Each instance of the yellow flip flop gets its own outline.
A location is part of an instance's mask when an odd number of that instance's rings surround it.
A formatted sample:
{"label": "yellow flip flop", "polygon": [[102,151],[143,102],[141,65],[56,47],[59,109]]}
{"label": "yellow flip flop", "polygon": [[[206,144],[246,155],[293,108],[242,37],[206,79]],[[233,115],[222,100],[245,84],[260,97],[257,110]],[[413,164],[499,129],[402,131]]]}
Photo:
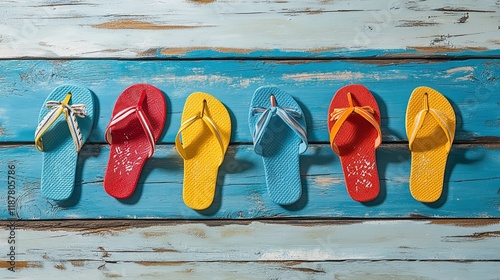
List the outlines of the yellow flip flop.
{"label": "yellow flip flop", "polygon": [[200,92],[194,92],[187,98],[182,115],[181,126],[177,134],[175,142],[176,148],[178,152],[184,160],[183,201],[189,207],[196,210],[202,210],[208,208],[212,203],[214,199],[218,170],[224,159],[225,153],[229,144],[231,133],[231,122],[229,114],[225,106],[216,98],[206,93]]}
{"label": "yellow flip flop", "polygon": [[448,100],[441,93],[431,88],[422,86],[415,89],[410,97],[406,113],[406,131],[409,142],[409,148],[411,151],[411,171],[409,184],[411,194],[416,200],[427,203],[436,201],[441,196],[447,159],[455,135],[456,121],[454,110]]}

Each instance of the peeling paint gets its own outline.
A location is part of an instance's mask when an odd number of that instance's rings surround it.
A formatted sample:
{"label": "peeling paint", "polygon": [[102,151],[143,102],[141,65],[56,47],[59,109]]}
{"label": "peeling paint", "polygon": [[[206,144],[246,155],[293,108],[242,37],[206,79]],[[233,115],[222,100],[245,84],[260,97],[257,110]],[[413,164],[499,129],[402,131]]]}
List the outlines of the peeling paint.
{"label": "peeling paint", "polygon": [[327,273],[323,270],[313,269],[312,268],[296,267],[287,267],[290,269],[295,271],[304,272],[308,274],[325,273]]}
{"label": "peeling paint", "polygon": [[309,260],[326,260],[331,259],[335,257],[328,252],[317,249],[306,249],[302,250],[296,249],[291,249],[289,250],[280,250],[265,252],[259,257],[259,260],[278,261],[288,260],[292,259]]}
{"label": "peeling paint", "polygon": [[111,256],[112,255],[108,253],[104,248],[104,247],[101,246],[97,248],[100,250],[98,251],[102,252],[102,258],[107,258]]}
{"label": "peeling paint", "polygon": [[401,20],[399,25],[396,25],[396,27],[424,27],[437,25],[440,23],[436,22],[428,22],[420,20]]}
{"label": "peeling paint", "polygon": [[143,261],[139,261],[134,263],[144,266],[180,266],[186,264],[186,262],[155,262]]}
{"label": "peeling paint", "polygon": [[196,227],[191,227],[193,228],[189,228],[186,232],[187,234],[198,237],[199,238],[207,238],[207,236],[204,230],[200,228]]}
{"label": "peeling paint", "polygon": [[466,12],[485,13],[496,13],[496,11],[494,10],[485,10],[473,9],[469,9],[461,7],[457,7],[445,6],[445,7],[434,9],[432,10],[434,11],[453,12]]}
{"label": "peeling paint", "polygon": [[329,80],[333,81],[337,80],[342,81],[348,80],[359,79],[364,78],[364,74],[360,72],[342,71],[337,72],[319,73],[310,73],[288,74],[283,74],[281,79],[287,80],[291,80],[299,82],[310,81],[316,80],[323,81]]}
{"label": "peeling paint", "polygon": [[[477,232],[470,235],[448,236],[450,237],[447,237],[452,239],[456,238],[460,239],[464,238],[467,239],[482,240],[488,238],[496,238],[500,237],[500,231],[492,231],[490,232]],[[457,240],[452,240],[455,241],[459,241]]]}
{"label": "peeling paint", "polygon": [[183,29],[188,29],[206,27],[211,27],[209,26],[203,26],[181,25],[164,25],[151,23],[149,22],[133,20],[118,20],[114,21],[108,22],[92,25],[92,27],[102,29],[129,29],[152,30],[160,30]]}
{"label": "peeling paint", "polygon": [[321,175],[323,176],[317,176],[313,179],[313,183],[312,187],[322,189],[329,189],[331,186],[341,184],[345,181],[341,178],[339,178],[331,176],[325,175]]}
{"label": "peeling paint", "polygon": [[69,262],[75,267],[83,267],[85,264],[85,262],[80,260],[70,260]]}
{"label": "peeling paint", "polygon": [[232,226],[228,227],[224,227],[224,228],[221,232],[221,237],[226,238],[235,237],[250,236],[253,232],[250,228],[246,227],[235,227]]}
{"label": "peeling paint", "polygon": [[468,12],[464,14],[458,21],[458,23],[465,23],[469,18],[469,14]]}
{"label": "peeling paint", "polygon": [[111,273],[106,273],[104,274],[106,278],[121,278],[122,276],[121,274]]}
{"label": "peeling paint", "polygon": [[470,66],[465,66],[461,67],[457,67],[446,71],[447,75],[444,76],[444,78],[450,78],[458,73],[459,74],[465,74],[464,76],[456,77],[453,79],[456,81],[462,81],[473,80],[474,78],[474,74],[473,76],[474,70],[474,68]]}
{"label": "peeling paint", "polygon": [[[43,268],[43,263],[38,261],[26,261],[16,260],[16,270],[20,270],[26,268]],[[10,263],[7,261],[0,261],[0,268],[5,269],[11,267]]]}
{"label": "peeling paint", "polygon": [[452,69],[446,70],[447,74],[451,74],[449,75],[459,72],[474,72],[474,68],[471,66],[463,66],[461,67],[457,67]]}
{"label": "peeling paint", "polygon": [[59,270],[66,270],[66,267],[64,265],[60,264],[56,265],[54,265],[54,269],[55,268]]}
{"label": "peeling paint", "polygon": [[172,249],[162,248],[153,248],[154,253],[155,252],[170,253],[180,253],[180,251]]}
{"label": "peeling paint", "polygon": [[196,47],[178,48],[172,47],[174,48],[162,48],[161,50],[161,54],[164,55],[182,55],[195,51],[213,51],[223,53],[249,54],[250,53],[257,50],[251,49],[238,48],[216,47]]}
{"label": "peeling paint", "polygon": [[143,236],[146,238],[152,238],[157,237],[166,236],[169,234],[166,232],[157,231],[159,232],[146,231],[148,232],[143,232]]}
{"label": "peeling paint", "polygon": [[431,220],[431,224],[444,225],[456,226],[465,227],[481,227],[498,224],[500,223],[500,219],[434,219],[436,220]]}
{"label": "peeling paint", "polygon": [[193,2],[197,4],[206,4],[215,2],[215,0],[190,0],[188,1]]}
{"label": "peeling paint", "polygon": [[470,51],[485,51],[489,49],[485,47],[469,47],[457,48],[441,46],[434,46],[424,47],[414,46],[410,46],[407,48],[411,49],[424,53],[444,53],[448,52],[453,53],[453,52]]}

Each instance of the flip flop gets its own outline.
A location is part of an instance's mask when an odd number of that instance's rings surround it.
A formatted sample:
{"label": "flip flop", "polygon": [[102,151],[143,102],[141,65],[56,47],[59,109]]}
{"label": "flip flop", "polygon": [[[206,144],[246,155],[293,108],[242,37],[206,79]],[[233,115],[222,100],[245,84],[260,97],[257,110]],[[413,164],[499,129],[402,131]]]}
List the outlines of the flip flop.
{"label": "flip flop", "polygon": [[380,146],[382,139],[380,127],[380,113],[378,105],[375,99],[369,90],[362,85],[352,84],[343,87],[337,91],[330,104],[328,119],[328,128],[330,132],[330,144],[333,151],[340,157],[347,189],[350,196],[353,200],[360,202],[366,202],[374,199],[378,196],[380,189],[375,150]]}
{"label": "flip flop", "polygon": [[218,171],[219,167],[222,163],[229,144],[231,133],[231,122],[229,114],[225,106],[216,98],[206,93],[200,92],[194,92],[187,99],[183,110],[181,124],[180,128],[176,136],[175,144],[178,152],[184,160],[183,201],[189,207],[196,210],[203,210],[209,207],[212,203],[214,198]]}
{"label": "flip flop", "polygon": [[82,87],[69,85],[64,85],[58,87],[52,91],[46,99],[39,115],[39,123],[35,132],[35,145],[37,149],[43,152],[43,160],[41,184],[41,192],[46,198],[54,200],[64,200],[69,198],[74,191],[75,178],[78,154],[90,134],[94,121],[94,102],[93,95],[90,90]]}
{"label": "flip flop", "polygon": [[143,167],[147,159],[151,157],[155,150],[155,144],[159,137],[163,129],[166,117],[166,102],[163,93],[157,88],[151,85],[145,84],[137,84],[131,86],[124,90],[118,98],[116,102],[112,113],[112,117],[108,125],[104,136],[107,143],[111,145],[109,159],[104,178],[104,188],[107,193],[112,196],[119,199],[124,199],[129,197],[133,194],[140,176]]}
{"label": "flip flop", "polygon": [[277,87],[265,86],[257,89],[252,98],[249,115],[249,120],[250,130],[253,136],[254,152],[262,156],[268,193],[273,202],[283,205],[289,205],[295,203],[300,197],[302,193],[302,189],[299,166],[299,154],[305,152],[308,144],[307,139],[305,118],[301,108],[295,100],[287,93]]}
{"label": "flip flop", "polygon": [[406,113],[406,131],[409,142],[409,148],[411,151],[411,171],[409,185],[412,196],[417,200],[423,202],[435,202],[441,196],[443,185],[445,169],[448,155],[451,149],[455,133],[455,113],[449,101],[440,93],[432,88],[422,86],[415,89],[410,97]]}

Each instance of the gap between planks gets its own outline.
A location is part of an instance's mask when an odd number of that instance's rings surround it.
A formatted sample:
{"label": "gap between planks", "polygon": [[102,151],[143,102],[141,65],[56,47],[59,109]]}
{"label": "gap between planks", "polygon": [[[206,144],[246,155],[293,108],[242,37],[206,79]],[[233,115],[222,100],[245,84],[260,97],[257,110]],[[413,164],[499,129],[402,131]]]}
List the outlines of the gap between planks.
{"label": "gap between planks", "polygon": [[192,219],[114,219],[104,220],[94,219],[72,220],[0,220],[0,227],[4,228],[14,221],[18,229],[26,229],[53,231],[61,230],[70,231],[78,231],[97,230],[102,229],[116,231],[157,226],[165,226],[188,225],[202,224],[209,227],[219,227],[229,225],[241,225],[245,226],[257,222],[267,224],[298,226],[312,227],[317,226],[347,225],[358,224],[369,222],[412,221],[417,222],[425,222],[438,225],[446,225],[462,227],[477,227],[493,225],[500,223],[500,219],[496,218],[479,218],[457,219],[453,218],[429,219],[419,217],[401,218],[373,218],[369,219],[337,218],[326,218],[320,219],[316,217],[312,219],[305,217],[299,218],[278,218],[280,219],[266,218],[241,220],[215,219],[210,220]]}
{"label": "gap between planks", "polygon": [[[0,57],[0,61],[20,60],[21,61],[60,61],[65,62],[70,61],[100,61],[104,60],[113,61],[264,61],[281,62],[284,64],[294,64],[323,61],[339,61],[367,63],[382,65],[408,63],[415,62],[426,63],[435,62],[458,61],[476,59],[500,59],[500,54],[481,54],[475,55],[467,54],[451,56],[448,54],[433,53],[415,54],[406,53],[392,54],[383,54],[368,56],[357,55],[349,56],[333,55],[318,57],[300,56],[302,55],[292,56],[280,56],[280,55],[265,57],[257,57],[241,55],[237,55],[224,57],[211,56],[189,57],[176,56],[160,57],[126,57],[122,58],[112,57],[83,57],[77,56],[55,57],[27,56]],[[256,52],[265,50],[251,50]]]}

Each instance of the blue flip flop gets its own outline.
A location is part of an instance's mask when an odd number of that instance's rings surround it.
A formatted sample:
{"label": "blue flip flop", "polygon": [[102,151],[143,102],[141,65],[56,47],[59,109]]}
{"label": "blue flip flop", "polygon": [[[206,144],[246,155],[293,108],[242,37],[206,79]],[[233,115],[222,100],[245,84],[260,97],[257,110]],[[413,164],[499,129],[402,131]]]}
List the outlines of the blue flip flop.
{"label": "blue flip flop", "polygon": [[250,130],[252,134],[255,152],[262,156],[268,193],[273,202],[283,205],[289,205],[295,203],[300,197],[302,193],[302,189],[299,165],[299,154],[305,152],[308,144],[307,140],[305,116],[297,102],[288,94],[279,88],[270,86],[265,86],[257,89],[254,94],[250,105],[249,120]]}
{"label": "blue flip flop", "polygon": [[83,87],[67,85],[62,85],[53,90],[46,99],[40,111],[39,118],[39,123],[35,132],[35,145],[37,149],[43,152],[43,163],[42,168],[41,191],[46,198],[54,200],[64,200],[69,198],[73,192],[75,181],[78,153],[90,134],[94,121],[94,99],[91,91]]}

